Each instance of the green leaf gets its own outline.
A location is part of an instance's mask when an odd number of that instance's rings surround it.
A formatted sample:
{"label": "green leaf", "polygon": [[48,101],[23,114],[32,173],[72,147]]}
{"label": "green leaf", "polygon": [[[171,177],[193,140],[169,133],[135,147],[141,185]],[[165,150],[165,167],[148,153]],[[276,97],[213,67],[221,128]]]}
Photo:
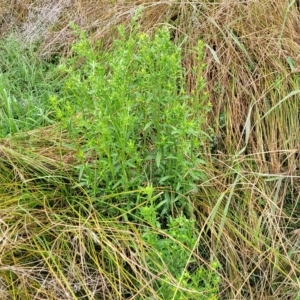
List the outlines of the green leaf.
{"label": "green leaf", "polygon": [[160,151],[158,151],[156,157],[156,164],[159,169],[161,161],[162,156],[162,152]]}
{"label": "green leaf", "polygon": [[286,60],[289,65],[289,66],[292,72],[295,68],[295,63],[292,57],[287,57]]}
{"label": "green leaf", "polygon": [[161,184],[167,180],[173,177],[174,176],[167,175],[169,176],[165,176],[160,179],[159,182]]}
{"label": "green leaf", "polygon": [[147,123],[144,128],[143,131],[145,131],[154,123],[151,121]]}

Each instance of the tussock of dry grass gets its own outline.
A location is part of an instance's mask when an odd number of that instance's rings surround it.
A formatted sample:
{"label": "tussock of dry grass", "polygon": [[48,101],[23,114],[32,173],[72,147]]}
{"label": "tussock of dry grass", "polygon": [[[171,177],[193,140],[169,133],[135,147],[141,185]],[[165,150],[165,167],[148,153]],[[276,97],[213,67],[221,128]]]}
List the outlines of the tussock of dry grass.
{"label": "tussock of dry grass", "polygon": [[[143,5],[144,9],[140,22],[141,30],[149,31],[163,23],[172,28],[174,42],[183,43],[185,51],[184,65],[189,71],[197,61],[191,50],[199,38],[207,45],[205,55],[206,69],[204,74],[212,106],[212,112],[208,121],[215,131],[214,145],[206,149],[209,166],[207,170],[209,180],[199,186],[199,194],[193,199],[196,209],[200,228],[209,225],[208,232],[202,231],[201,240],[208,250],[220,259],[222,266],[222,285],[219,299],[299,299],[300,277],[299,235],[291,233],[300,228],[299,197],[300,186],[299,145],[299,94],[291,92],[300,90],[299,77],[300,30],[299,9],[286,0],[220,1],[73,1],[14,1],[0,3],[1,35],[16,26],[20,35],[28,42],[40,37],[40,55],[48,58],[57,53],[70,55],[70,46],[75,37],[69,25],[71,21],[87,31],[92,41],[102,40],[102,47],[109,49],[117,24],[129,24],[137,8]],[[132,282],[129,274],[114,274],[102,269],[101,254],[94,263],[96,270],[89,270],[89,260],[93,260],[91,247],[112,247],[116,266],[129,263],[139,278],[143,278],[137,266],[135,251],[144,251],[139,243],[133,244],[140,249],[133,251],[129,241],[140,240],[128,229],[124,230],[115,224],[100,224],[95,211],[91,210],[88,224],[81,224],[80,214],[71,216],[73,221],[56,219],[61,199],[56,199],[54,190],[48,195],[35,194],[40,200],[40,207],[36,210],[15,206],[22,194],[22,182],[32,180],[28,177],[31,172],[48,174],[69,174],[75,161],[71,150],[59,144],[61,137],[56,138],[42,132],[45,139],[37,142],[40,132],[27,133],[35,139],[30,145],[30,138],[23,141],[8,139],[1,142],[0,155],[1,172],[10,172],[14,183],[4,182],[1,194],[1,229],[4,241],[1,245],[1,270],[5,275],[0,280],[5,300],[5,287],[13,281],[18,281],[23,289],[37,289],[35,282],[43,283],[41,288],[35,292],[39,299],[58,299],[63,296],[59,293],[72,291],[71,285],[79,281],[82,287],[88,291],[102,290],[106,298],[113,290],[115,297],[122,299],[124,291]],[[187,73],[188,90],[193,91],[194,79],[191,72]],[[53,249],[43,249],[43,241],[52,238]],[[57,207],[45,206],[48,198],[57,202]],[[66,278],[58,270],[70,269],[70,277]],[[124,241],[121,247],[111,246],[112,241]],[[36,250],[29,252],[32,248],[39,249],[41,257],[33,257]],[[290,57],[295,63],[294,69],[287,63]],[[18,220],[10,218],[11,208],[14,216],[21,216]],[[35,265],[25,265],[27,261],[36,261]],[[57,262],[51,253],[57,253]],[[41,228],[35,229],[36,224],[41,224]],[[8,196],[3,195],[5,190],[9,191]],[[30,155],[25,152],[30,147]]]}
{"label": "tussock of dry grass", "polygon": [[155,276],[146,264],[146,256],[153,251],[142,239],[134,223],[120,221],[121,217],[113,220],[105,219],[102,213],[93,206],[99,200],[90,198],[72,178],[76,159],[75,152],[61,144],[62,140],[67,145],[66,134],[59,131],[55,125],[14,136],[13,138],[0,140],[0,171],[1,177],[0,200],[0,299],[81,299],[121,299],[125,297],[133,299],[145,294],[155,295],[153,284]]}
{"label": "tussock of dry grass", "polygon": [[71,171],[70,163],[75,161],[75,149],[72,150],[61,144],[62,140],[67,144],[66,134],[61,133],[55,125],[43,128],[42,130],[34,130],[29,132],[17,134],[13,138],[3,139],[0,143],[0,158],[2,173],[7,175],[9,173],[12,175],[8,179],[18,182],[25,183],[28,181],[33,180],[32,175],[38,177],[39,173],[41,177],[49,175],[50,177],[61,176],[66,172]]}
{"label": "tussock of dry grass", "polygon": [[[152,273],[142,265],[145,258],[146,248],[137,232],[132,231],[129,224],[103,221],[87,198],[78,196],[71,199],[61,199],[58,192],[44,189],[41,185],[38,193],[32,193],[27,197],[21,189],[8,197],[1,196],[1,282],[0,299],[76,299],[80,299],[80,295],[88,299],[122,299],[125,295],[132,296],[139,293],[136,278],[139,278],[139,286],[144,286],[145,291],[151,291],[151,285],[148,281]],[[32,207],[29,201],[34,195],[39,206]],[[123,266],[127,264],[127,271]]]}

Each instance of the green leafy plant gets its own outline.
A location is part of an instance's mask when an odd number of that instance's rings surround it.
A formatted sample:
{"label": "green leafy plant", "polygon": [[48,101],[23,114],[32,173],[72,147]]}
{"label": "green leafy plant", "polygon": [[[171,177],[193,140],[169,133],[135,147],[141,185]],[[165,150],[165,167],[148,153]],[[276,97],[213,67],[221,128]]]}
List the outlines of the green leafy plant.
{"label": "green leafy plant", "polygon": [[140,212],[141,216],[147,224],[143,229],[142,238],[148,245],[152,247],[152,251],[148,258],[148,263],[157,278],[154,282],[155,289],[158,295],[163,299],[172,299],[176,300],[191,299],[217,299],[220,279],[216,271],[219,265],[217,261],[212,262],[209,269],[198,264],[194,271],[189,271],[187,266],[195,262],[193,252],[198,244],[197,233],[194,219],[188,219],[182,215],[175,218],[169,216],[167,224],[167,229],[163,230],[159,221],[157,209],[156,209],[152,200],[150,203],[141,207]]}
{"label": "green leafy plant", "polygon": [[[67,73],[68,77],[64,91],[64,98],[51,98],[57,116],[77,142],[80,136],[80,144],[77,143],[79,160],[78,171],[80,184],[89,190],[91,195],[98,196],[135,190],[149,183],[164,193],[159,197],[161,214],[165,214],[175,207],[183,207],[187,202],[185,196],[195,188],[195,182],[207,179],[199,166],[203,163],[200,156],[201,146],[209,137],[202,129],[209,106],[205,94],[189,95],[185,92],[185,71],[181,64],[181,49],[170,41],[170,34],[166,28],[158,29],[152,36],[132,30],[127,37],[124,27],[119,27],[120,38],[113,43],[112,51],[105,53],[94,50],[83,32],[79,32],[79,41],[73,46],[74,56],[59,67],[60,71]],[[203,54],[203,46],[200,42],[195,50],[200,59]],[[127,196],[126,207],[138,204]],[[199,78],[200,92],[204,89],[203,78]],[[203,64],[199,64],[199,68],[203,69]]]}

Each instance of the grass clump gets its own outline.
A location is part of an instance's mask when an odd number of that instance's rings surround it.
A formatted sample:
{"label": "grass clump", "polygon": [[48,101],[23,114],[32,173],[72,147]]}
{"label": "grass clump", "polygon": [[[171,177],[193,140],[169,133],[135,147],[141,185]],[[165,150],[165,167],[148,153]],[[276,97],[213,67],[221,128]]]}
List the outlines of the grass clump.
{"label": "grass clump", "polygon": [[23,45],[16,35],[11,34],[1,40],[0,45],[0,54],[1,58],[0,67],[0,136],[3,137],[22,131],[29,130],[51,124],[51,120],[49,117],[50,110],[49,101],[49,95],[54,92],[58,92],[59,88],[58,83],[53,75],[54,65],[42,60],[38,58],[37,49],[37,45]]}

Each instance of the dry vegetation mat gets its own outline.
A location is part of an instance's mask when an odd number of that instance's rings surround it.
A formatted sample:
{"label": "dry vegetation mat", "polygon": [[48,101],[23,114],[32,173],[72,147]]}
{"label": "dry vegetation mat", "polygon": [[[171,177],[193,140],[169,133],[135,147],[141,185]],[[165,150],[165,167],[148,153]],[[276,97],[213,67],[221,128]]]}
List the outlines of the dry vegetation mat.
{"label": "dry vegetation mat", "polygon": [[178,0],[156,1],[98,1],[76,0],[0,1],[0,299],[165,299],[169,300],[198,299],[275,299],[300,300],[300,161],[300,85],[299,81],[300,25],[298,1],[253,0],[187,1]]}

